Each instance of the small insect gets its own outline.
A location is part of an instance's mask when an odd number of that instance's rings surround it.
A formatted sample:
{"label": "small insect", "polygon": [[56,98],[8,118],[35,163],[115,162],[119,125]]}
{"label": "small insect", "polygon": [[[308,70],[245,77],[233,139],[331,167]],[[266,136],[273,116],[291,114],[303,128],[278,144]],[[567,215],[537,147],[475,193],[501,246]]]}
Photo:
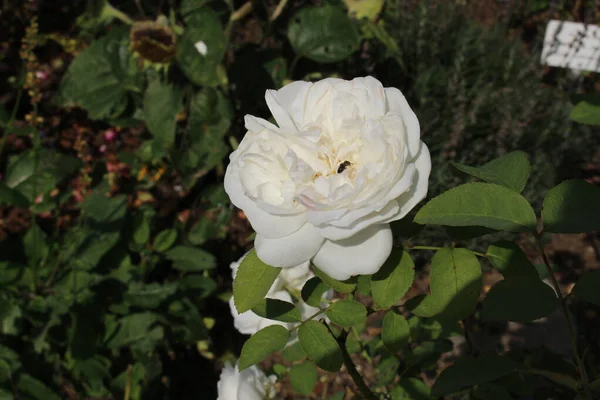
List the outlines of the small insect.
{"label": "small insect", "polygon": [[342,162],[338,167],[337,172],[339,174],[343,172],[347,167],[352,165],[352,163],[351,162],[346,160],[347,161]]}

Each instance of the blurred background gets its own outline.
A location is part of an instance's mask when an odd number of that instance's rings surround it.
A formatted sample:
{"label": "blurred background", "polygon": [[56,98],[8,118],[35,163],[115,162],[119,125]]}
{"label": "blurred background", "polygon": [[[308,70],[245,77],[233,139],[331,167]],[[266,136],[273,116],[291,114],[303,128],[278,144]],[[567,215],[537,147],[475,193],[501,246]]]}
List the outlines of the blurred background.
{"label": "blurred background", "polygon": [[[599,74],[544,66],[540,60],[545,28],[550,19],[600,24],[600,2],[591,0],[347,0],[343,1],[131,0],[2,0],[0,20],[0,399],[214,399],[222,363],[235,360],[245,339],[233,327],[227,301],[231,293],[231,264],[252,247],[252,230],[242,212],[232,207],[221,185],[228,155],[244,135],[243,117],[247,114],[268,118],[264,90],[277,89],[290,81],[373,75],[385,85],[400,88],[421,122],[422,138],[432,152],[431,197],[464,181],[447,166],[450,161],[476,166],[518,148],[529,154],[534,172],[523,194],[539,209],[545,192],[564,179],[579,178],[600,183],[600,128],[572,122],[568,116],[577,100],[600,91]],[[555,235],[546,245],[566,291],[583,271],[600,268],[599,239],[597,235]],[[507,324],[482,326],[472,321],[485,346],[505,349],[549,347],[558,352],[565,346],[559,329],[551,324],[530,328]],[[279,384],[280,399],[343,399],[348,376],[325,373],[311,395],[298,393],[284,377]],[[461,343],[431,347],[414,374],[432,380]],[[461,243],[480,248],[501,236],[453,237],[451,232],[427,228],[417,239],[420,244]],[[591,338],[600,337],[597,307],[577,309],[587,322],[578,329]],[[374,384],[387,384],[390,365],[375,368],[364,364],[365,379]],[[425,252],[411,296],[427,290],[427,260]],[[521,398],[548,398],[542,382],[538,390]],[[520,243],[536,263],[533,244],[523,238]],[[266,360],[265,368],[291,363],[284,358]],[[499,279],[491,270],[486,276],[488,286]],[[366,352],[377,360],[376,346]],[[379,334],[375,327],[366,336]]]}

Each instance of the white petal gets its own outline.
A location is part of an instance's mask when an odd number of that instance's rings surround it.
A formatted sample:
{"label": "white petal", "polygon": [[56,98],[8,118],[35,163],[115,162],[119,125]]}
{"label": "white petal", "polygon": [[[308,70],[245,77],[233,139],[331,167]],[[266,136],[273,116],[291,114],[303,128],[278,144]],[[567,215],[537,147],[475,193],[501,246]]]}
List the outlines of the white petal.
{"label": "white petal", "polygon": [[389,224],[379,224],[365,229],[354,236],[344,240],[334,242],[332,241],[326,241],[313,259],[314,265],[331,277],[338,280],[345,280],[354,275],[365,275],[372,274],[378,271],[390,255],[392,249],[393,241],[391,230]]}
{"label": "white petal", "polygon": [[400,114],[403,120],[406,130],[406,135],[408,142],[408,146],[412,157],[415,157],[419,151],[420,143],[420,125],[416,115],[409,105],[406,99],[399,89],[395,88],[385,88],[385,93],[387,100],[388,111],[396,112]]}
{"label": "white petal", "polygon": [[276,215],[270,214],[258,207],[256,203],[245,195],[242,188],[237,165],[230,163],[225,173],[224,184],[225,190],[234,205],[244,211],[245,214],[253,228],[256,232],[266,238],[278,238],[286,236],[296,231],[306,223],[306,216],[304,212],[288,215]]}
{"label": "white petal", "polygon": [[289,235],[275,239],[268,239],[257,233],[255,240],[255,246],[258,257],[265,263],[274,267],[291,268],[310,260],[320,248],[323,243],[324,239],[312,225],[307,223],[301,228],[295,232]]}
{"label": "white petal", "polygon": [[[310,89],[314,85],[310,82],[300,81],[296,81],[287,85],[276,91],[269,91],[271,99],[266,96],[269,107],[274,117],[276,112],[279,112],[276,104],[274,104],[275,111],[268,102],[275,100],[278,105],[288,114],[297,129],[301,129],[304,125],[304,113],[306,98]],[[279,119],[276,118],[277,122],[280,123]]]}
{"label": "white petal", "polygon": [[237,400],[237,390],[239,385],[240,375],[237,365],[233,368],[230,363],[226,363],[220,374],[220,378],[217,384],[218,394],[217,400]]}
{"label": "white petal", "polygon": [[410,211],[422,200],[427,196],[429,177],[431,170],[431,160],[428,148],[425,144],[421,142],[421,147],[416,159],[414,161],[416,168],[416,176],[411,189],[407,192],[399,196],[396,200],[400,207],[399,213],[392,218],[386,221],[387,222],[395,221],[401,219]]}
{"label": "white petal", "polygon": [[244,118],[245,127],[248,131],[252,133],[256,133],[260,132],[264,130],[269,130],[275,132],[279,132],[279,128],[268,121],[261,118],[255,117],[251,115],[246,115]]}
{"label": "white petal", "polygon": [[350,238],[369,226],[386,222],[392,218],[401,210],[396,200],[392,200],[385,205],[380,211],[374,211],[367,209],[356,210],[354,213],[349,219],[350,220],[353,215],[358,217],[349,225],[345,227],[334,226],[330,224],[316,227],[320,235],[332,241],[344,240]]}
{"label": "white petal", "polygon": [[291,133],[299,131],[299,127],[283,104],[281,104],[277,96],[277,91],[273,90],[267,90],[265,97],[267,105],[278,125],[281,130]]}

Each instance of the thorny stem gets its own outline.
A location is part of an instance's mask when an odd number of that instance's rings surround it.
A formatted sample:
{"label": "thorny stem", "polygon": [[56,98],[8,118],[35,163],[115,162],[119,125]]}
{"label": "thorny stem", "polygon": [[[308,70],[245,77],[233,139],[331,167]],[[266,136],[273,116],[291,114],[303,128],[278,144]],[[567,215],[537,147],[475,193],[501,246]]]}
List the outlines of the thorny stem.
{"label": "thorny stem", "polygon": [[[445,248],[446,247],[428,246],[417,245],[415,246],[405,246],[404,248],[408,250],[430,250],[437,251]],[[470,250],[472,253],[478,256],[487,258],[488,256],[487,254]]]}
{"label": "thorny stem", "polygon": [[[341,350],[343,358],[343,362],[348,372],[361,393],[366,399],[373,400],[377,400],[379,399],[369,388],[364,381],[353,362],[349,353],[346,348],[346,340],[348,335],[348,331],[342,331],[341,335],[337,340],[339,346]],[[327,323],[325,323],[326,326],[332,335],[333,335]]]}
{"label": "thorny stem", "polygon": [[535,237],[537,245],[546,267],[551,281],[556,293],[559,298],[562,310],[566,320],[570,335],[571,343],[573,352],[581,378],[582,383],[586,391],[586,395],[590,400],[592,398],[589,392],[589,379],[583,361],[579,355],[576,336],[573,322],[564,296],[563,295],[558,282],[555,276],[549,261],[545,253],[541,237],[542,233],[537,233]]}

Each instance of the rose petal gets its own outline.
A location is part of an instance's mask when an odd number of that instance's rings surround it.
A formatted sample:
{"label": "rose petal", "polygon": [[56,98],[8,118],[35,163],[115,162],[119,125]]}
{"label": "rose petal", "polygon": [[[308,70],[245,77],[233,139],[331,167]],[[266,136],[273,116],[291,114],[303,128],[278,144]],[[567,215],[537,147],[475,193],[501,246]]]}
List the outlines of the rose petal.
{"label": "rose petal", "polygon": [[258,133],[264,130],[269,130],[275,132],[279,132],[279,128],[268,121],[261,118],[255,117],[251,115],[246,115],[244,118],[245,128],[250,132],[254,133]]}
{"label": "rose petal", "polygon": [[307,223],[301,228],[292,234],[275,239],[269,239],[257,233],[254,244],[256,249],[257,255],[263,262],[274,267],[291,268],[310,260],[320,248],[325,240],[312,225]]}
{"label": "rose petal", "polygon": [[389,224],[378,224],[380,225],[371,226],[361,231],[355,235],[347,239],[339,241],[326,241],[313,259],[314,265],[331,277],[338,280],[345,280],[354,275],[367,275],[372,274],[378,271],[390,255],[392,249],[393,241],[391,230]]}
{"label": "rose petal", "polygon": [[[277,121],[281,128],[285,128],[281,125],[285,120],[286,125],[290,123],[290,119],[295,129],[293,131],[301,130],[304,125],[303,116],[307,94],[313,84],[309,82],[301,81],[296,81],[287,85],[276,91],[272,90],[268,90],[265,97],[270,110]],[[283,110],[288,117],[282,116],[282,122],[278,117]]]}
{"label": "rose petal", "polygon": [[414,161],[416,168],[416,173],[415,180],[410,190],[399,196],[396,200],[400,207],[400,211],[390,219],[384,222],[389,222],[398,220],[402,218],[422,200],[427,196],[429,176],[431,171],[431,160],[428,148],[425,144],[421,142],[421,149]]}
{"label": "rose petal", "polygon": [[224,183],[225,190],[234,205],[243,210],[254,230],[259,234],[266,238],[279,238],[289,235],[302,227],[306,221],[306,217],[305,213],[301,212],[297,214],[283,215],[272,215],[259,208],[255,202],[244,194],[239,175],[238,167],[234,164],[230,164],[227,169],[225,174]]}
{"label": "rose petal", "polygon": [[406,99],[399,89],[395,88],[385,88],[385,93],[387,100],[388,111],[396,112],[400,114],[403,119],[406,130],[406,138],[407,136],[409,150],[412,156],[415,157],[419,151],[420,147],[420,125],[416,115],[409,105]]}
{"label": "rose petal", "polygon": [[367,212],[367,214],[354,220],[351,224],[346,227],[342,227],[334,226],[330,224],[316,227],[320,235],[331,241],[345,240],[357,234],[364,229],[371,225],[379,224],[393,218],[399,211],[398,203],[394,200],[392,200],[385,205],[381,210]]}

